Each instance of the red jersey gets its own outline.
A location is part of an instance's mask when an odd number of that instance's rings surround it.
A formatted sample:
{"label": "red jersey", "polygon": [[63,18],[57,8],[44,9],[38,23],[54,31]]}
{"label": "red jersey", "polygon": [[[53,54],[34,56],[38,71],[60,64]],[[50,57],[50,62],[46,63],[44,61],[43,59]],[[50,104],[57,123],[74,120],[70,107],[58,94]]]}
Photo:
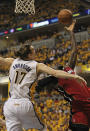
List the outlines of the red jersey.
{"label": "red jersey", "polygon": [[[90,94],[88,90],[88,88],[84,82],[83,81],[83,86],[75,80],[74,79],[70,80],[72,79],[61,79],[60,77],[59,81],[59,85],[61,85],[67,94],[68,94],[72,96],[74,100],[79,101],[84,101],[85,99],[85,101],[89,99],[90,99]],[[67,67],[63,70],[71,74],[75,74],[75,72],[69,67]]]}
{"label": "red jersey", "polygon": [[[59,81],[59,85],[62,86],[65,92],[73,97],[72,104],[72,110],[73,114],[72,117],[72,121],[73,123],[82,124],[80,123],[87,125],[89,125],[90,128],[90,121],[89,123],[90,119],[90,92],[88,88],[84,82],[83,81],[83,85],[79,85],[81,84],[76,81],[77,80],[71,79],[73,80],[69,79],[61,79],[61,78],[57,81]],[[67,67],[63,70],[71,74],[75,74],[75,72],[69,67]]]}

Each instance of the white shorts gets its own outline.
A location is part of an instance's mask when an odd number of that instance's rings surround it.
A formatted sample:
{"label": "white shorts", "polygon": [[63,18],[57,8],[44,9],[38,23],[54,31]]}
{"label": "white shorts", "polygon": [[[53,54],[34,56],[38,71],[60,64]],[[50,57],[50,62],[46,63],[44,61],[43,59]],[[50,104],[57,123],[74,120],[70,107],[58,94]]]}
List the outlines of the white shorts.
{"label": "white shorts", "polygon": [[4,114],[6,121],[6,123],[7,131],[22,131],[22,128],[29,129],[43,129],[44,125],[41,123],[36,114],[34,109],[33,105],[29,99],[25,98],[19,99],[15,99],[9,98],[7,102],[5,102],[4,107]]}

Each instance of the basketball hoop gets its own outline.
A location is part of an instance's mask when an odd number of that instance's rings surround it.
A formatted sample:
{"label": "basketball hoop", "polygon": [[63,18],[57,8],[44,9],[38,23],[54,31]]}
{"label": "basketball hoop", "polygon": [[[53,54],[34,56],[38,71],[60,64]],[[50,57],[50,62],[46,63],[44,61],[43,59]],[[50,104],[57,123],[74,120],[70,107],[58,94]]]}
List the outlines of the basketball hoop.
{"label": "basketball hoop", "polygon": [[35,13],[35,9],[34,0],[16,0],[15,13],[23,13],[31,15],[34,15]]}

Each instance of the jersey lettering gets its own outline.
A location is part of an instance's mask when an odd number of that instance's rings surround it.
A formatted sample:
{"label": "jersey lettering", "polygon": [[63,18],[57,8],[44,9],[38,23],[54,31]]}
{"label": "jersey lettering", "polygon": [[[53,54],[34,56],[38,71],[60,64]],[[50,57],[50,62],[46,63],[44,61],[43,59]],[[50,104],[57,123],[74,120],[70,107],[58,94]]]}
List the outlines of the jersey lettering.
{"label": "jersey lettering", "polygon": [[32,70],[31,67],[27,66],[29,65],[23,64],[17,64],[13,65],[14,70],[15,69],[20,68],[24,69],[28,72]]}

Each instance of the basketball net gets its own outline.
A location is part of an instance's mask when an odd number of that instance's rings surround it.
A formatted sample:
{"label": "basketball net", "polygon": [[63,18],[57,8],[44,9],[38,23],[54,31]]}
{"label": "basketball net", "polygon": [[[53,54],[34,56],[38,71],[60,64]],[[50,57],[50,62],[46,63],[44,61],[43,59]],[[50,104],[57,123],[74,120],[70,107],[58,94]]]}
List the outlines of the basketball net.
{"label": "basketball net", "polygon": [[31,15],[34,15],[35,13],[35,9],[34,0],[16,0],[15,13],[23,13]]}

